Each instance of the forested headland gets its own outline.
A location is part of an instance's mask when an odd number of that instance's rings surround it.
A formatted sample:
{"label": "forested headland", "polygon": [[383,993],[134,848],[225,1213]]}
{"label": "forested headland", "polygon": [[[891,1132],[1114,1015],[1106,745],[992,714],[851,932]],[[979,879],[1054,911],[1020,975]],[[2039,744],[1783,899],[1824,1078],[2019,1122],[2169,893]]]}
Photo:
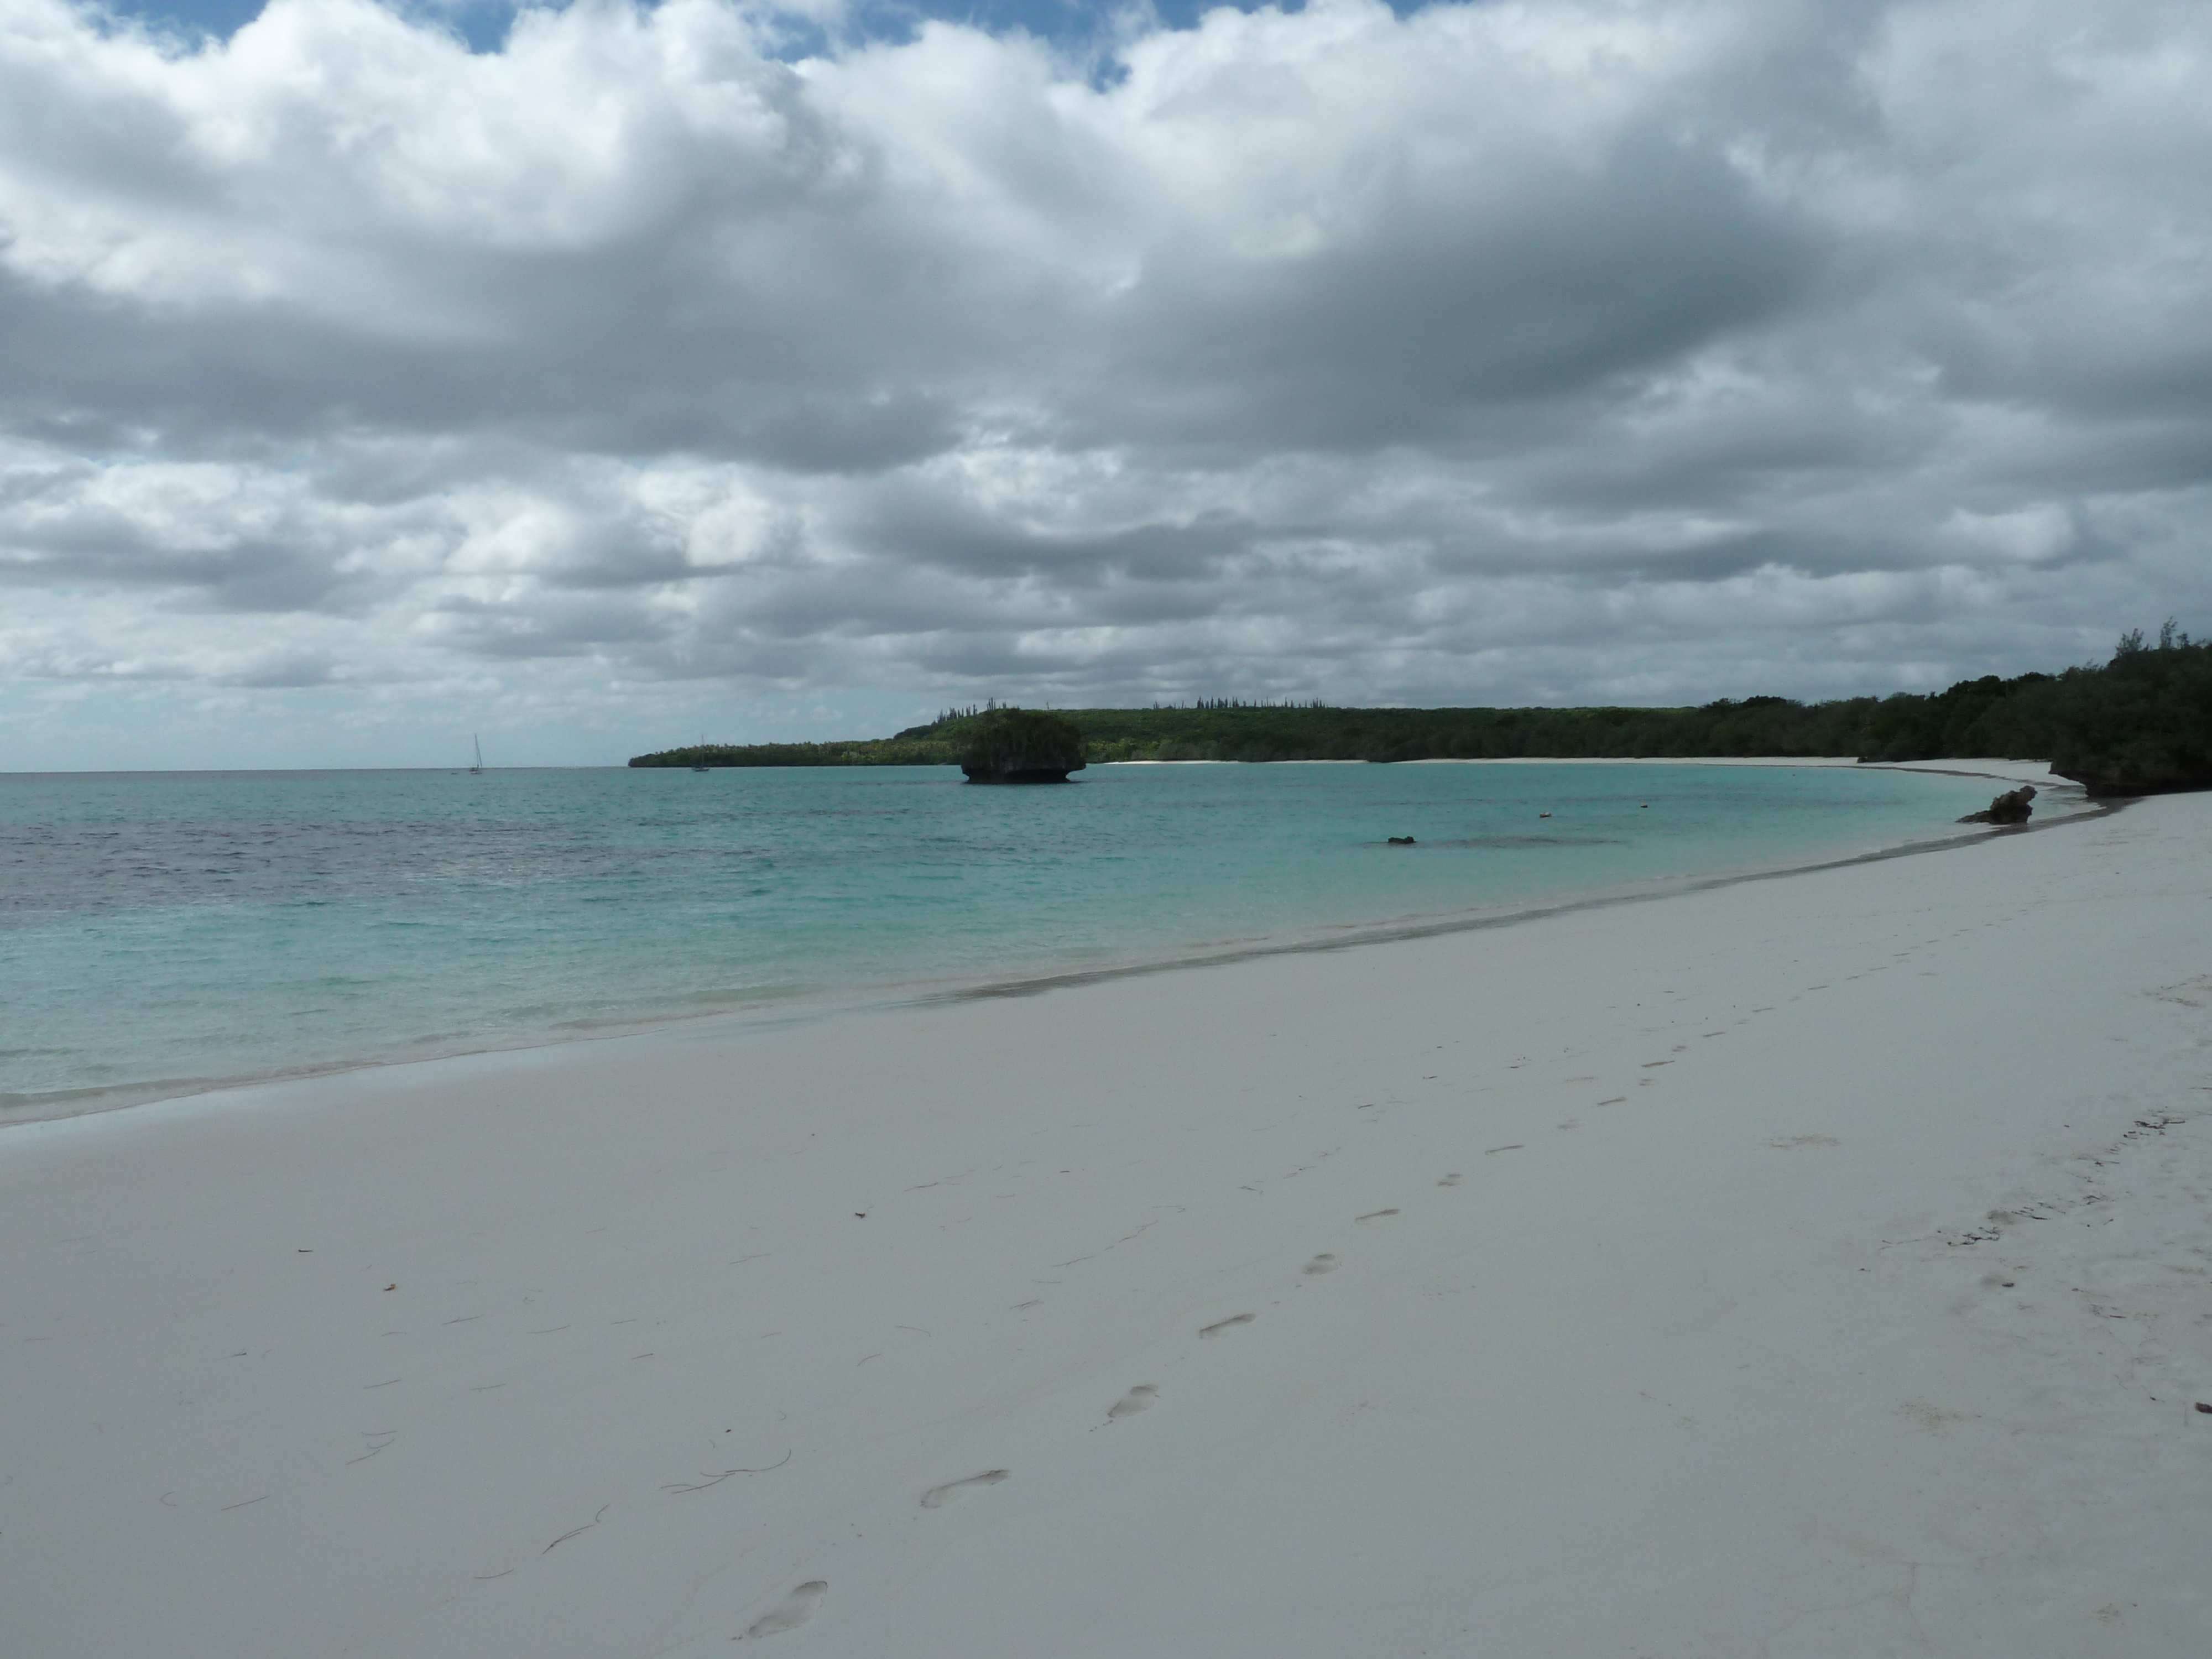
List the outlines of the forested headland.
{"label": "forested headland", "polygon": [[[1083,734],[1085,758],[1092,764],[1128,761],[1267,761],[1850,756],[1873,762],[1988,756],[2043,761],[2100,794],[2125,794],[2212,787],[2212,642],[2193,642],[2169,623],[2154,641],[2136,630],[2124,637],[2109,661],[2047,673],[1965,680],[1942,692],[1807,702],[1763,695],[1688,708],[1352,708],[1320,705],[1247,705],[1227,700],[1138,709],[1054,709]],[[827,743],[693,745],[633,757],[631,767],[957,764],[975,730],[994,710],[958,708],[889,738]]]}

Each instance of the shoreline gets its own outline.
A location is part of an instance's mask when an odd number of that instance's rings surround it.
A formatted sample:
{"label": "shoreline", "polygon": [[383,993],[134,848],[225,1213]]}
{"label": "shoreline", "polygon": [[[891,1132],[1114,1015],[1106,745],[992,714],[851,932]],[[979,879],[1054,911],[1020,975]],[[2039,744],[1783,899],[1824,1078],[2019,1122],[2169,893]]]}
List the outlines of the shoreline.
{"label": "shoreline", "polygon": [[1966,1654],[2099,1659],[2202,1652],[2212,1626],[2197,1558],[2212,1487],[2212,969],[2198,913],[2212,891],[2212,799],[2170,795],[2045,836],[1985,831],[1972,859],[1870,859],[1476,929],[930,1006],[884,1006],[744,1038],[696,1031],[349,1073],[0,1135],[0,1316],[15,1409],[0,1422],[0,1595],[26,1659],[155,1650],[176,1659],[343,1650],[363,1659],[694,1659],[773,1637],[793,1655],[1284,1659],[1437,1653]]}
{"label": "shoreline", "polygon": [[[900,1000],[890,1006],[917,1006],[1026,995],[1055,988],[1291,955],[1350,949],[1523,925],[1557,916],[1625,905],[1661,902],[1678,896],[1952,850],[1998,837],[2052,830],[2121,811],[2135,799],[2091,799],[2064,815],[2016,825],[1964,829],[1954,835],[1903,842],[1809,862],[1752,866],[1700,875],[1660,878],[1621,887],[1463,912],[1339,925],[1286,940],[1257,939],[1248,945],[1092,969],[1064,970],[989,982]],[[1950,775],[2021,781],[1996,773],[1954,772]],[[1449,761],[1403,764],[1516,763]],[[1899,766],[1883,769],[1931,770],[1933,767]],[[1784,764],[1780,762],[1749,762],[1745,764]]]}
{"label": "shoreline", "polygon": [[[1023,996],[1059,988],[1290,955],[1505,927],[1590,908],[1658,900],[1674,894],[1872,860],[1946,850],[1996,834],[2043,829],[2119,811],[2127,800],[2096,800],[2040,763],[1984,758],[1941,762],[1865,763],[1850,757],[1505,758],[1406,762],[1406,765],[1609,765],[1858,768],[2033,783],[2048,797],[2057,790],[2081,796],[2063,813],[2001,831],[1960,826],[1956,832],[1831,858],[1735,867],[1698,875],[1655,878],[1566,895],[1509,900],[1477,907],[1289,928],[1243,940],[1202,941],[1090,966],[1051,963],[1012,977],[977,973],[935,975],[732,997],[726,1006],[578,1022],[509,1036],[342,1057],[267,1071],[57,1091],[0,1101],[0,1135],[28,1125],[127,1111],[211,1094],[305,1083],[354,1073],[686,1032],[735,1036],[830,1020],[861,1011]],[[1237,765],[1242,762],[1111,762],[1115,765]],[[1371,764],[1364,762],[1288,762],[1267,764]]]}

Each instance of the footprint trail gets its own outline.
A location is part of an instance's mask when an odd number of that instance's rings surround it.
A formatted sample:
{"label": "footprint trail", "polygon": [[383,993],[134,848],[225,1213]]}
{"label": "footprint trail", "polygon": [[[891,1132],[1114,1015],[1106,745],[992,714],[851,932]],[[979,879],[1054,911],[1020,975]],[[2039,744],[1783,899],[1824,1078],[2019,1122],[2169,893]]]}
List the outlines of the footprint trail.
{"label": "footprint trail", "polygon": [[1115,1420],[1143,1412],[1156,1403],[1158,1391],[1157,1385],[1135,1385],[1109,1408],[1108,1415],[1109,1420]]}
{"label": "footprint trail", "polygon": [[939,1508],[965,1495],[974,1488],[996,1485],[1009,1478],[1011,1471],[1004,1468],[986,1471],[973,1476],[931,1488],[923,1494],[920,1501],[922,1507],[929,1509]]}
{"label": "footprint trail", "polygon": [[811,1580],[797,1586],[778,1605],[756,1620],[738,1639],[755,1638],[786,1632],[804,1625],[818,1607],[828,1589],[826,1581]]}

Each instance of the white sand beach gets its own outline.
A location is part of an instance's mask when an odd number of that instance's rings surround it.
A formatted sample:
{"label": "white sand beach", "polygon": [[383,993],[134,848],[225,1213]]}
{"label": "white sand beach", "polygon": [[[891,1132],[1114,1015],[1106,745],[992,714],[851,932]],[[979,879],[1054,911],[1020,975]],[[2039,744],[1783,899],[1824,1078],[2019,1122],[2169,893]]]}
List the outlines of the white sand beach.
{"label": "white sand beach", "polygon": [[0,1132],[0,1651],[19,1659],[632,1659],[754,1651],[857,1659],[1298,1659],[2201,1656],[2211,1650],[2212,1231],[2212,797],[2193,795],[1954,848],[1479,929],[731,1034],[676,1031],[276,1085]]}

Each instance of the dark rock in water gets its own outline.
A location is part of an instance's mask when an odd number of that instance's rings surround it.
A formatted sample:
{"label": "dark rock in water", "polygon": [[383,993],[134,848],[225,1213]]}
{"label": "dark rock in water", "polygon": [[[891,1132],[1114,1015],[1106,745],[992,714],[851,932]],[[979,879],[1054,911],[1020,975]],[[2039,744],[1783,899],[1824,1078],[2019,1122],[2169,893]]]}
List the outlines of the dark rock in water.
{"label": "dark rock in water", "polygon": [[972,732],[960,764],[969,781],[981,783],[1065,783],[1070,772],[1086,768],[1081,732],[1072,722],[1048,714],[1006,707],[987,714]]}
{"label": "dark rock in water", "polygon": [[1415,839],[1410,836],[1394,836],[1388,838],[1389,844],[1395,845],[1417,845]]}
{"label": "dark rock in water", "polygon": [[1964,816],[1959,823],[1985,823],[2000,825],[2024,823],[2027,821],[2033,811],[2030,803],[2038,792],[2033,786],[2023,785],[2018,788],[1997,795],[1988,809]]}
{"label": "dark rock in water", "polygon": [[2154,753],[2147,757],[2135,753],[2116,758],[2087,758],[2063,756],[2052,759],[2050,769],[2057,775],[2081,783],[2092,799],[2125,799],[2156,794],[2212,789],[2212,769],[2200,758]]}

